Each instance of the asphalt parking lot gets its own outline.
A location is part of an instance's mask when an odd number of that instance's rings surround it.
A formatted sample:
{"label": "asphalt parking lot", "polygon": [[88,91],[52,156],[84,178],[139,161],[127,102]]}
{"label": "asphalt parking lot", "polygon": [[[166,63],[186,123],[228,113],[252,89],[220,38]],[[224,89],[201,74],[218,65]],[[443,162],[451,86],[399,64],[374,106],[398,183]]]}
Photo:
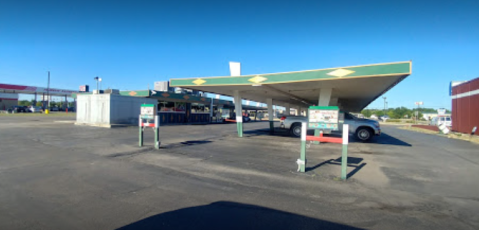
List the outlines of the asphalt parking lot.
{"label": "asphalt parking lot", "polygon": [[391,126],[382,126],[383,135],[370,143],[351,142],[349,149],[348,181],[339,181],[341,146],[334,144],[311,145],[307,150],[308,172],[304,174],[296,173],[296,160],[299,156],[299,139],[289,137],[278,129],[274,136],[267,131],[268,122],[245,123],[243,139],[236,137],[236,124],[165,126],[160,129],[162,146],[159,151],[153,148],[153,131],[145,131],[145,147],[138,148],[138,128],[132,127],[107,129],[94,127],[76,126],[69,122],[74,117],[36,116],[0,116],[0,229],[253,229],[479,229],[479,181],[475,176],[479,174],[479,156],[478,145],[458,140],[404,130]]}

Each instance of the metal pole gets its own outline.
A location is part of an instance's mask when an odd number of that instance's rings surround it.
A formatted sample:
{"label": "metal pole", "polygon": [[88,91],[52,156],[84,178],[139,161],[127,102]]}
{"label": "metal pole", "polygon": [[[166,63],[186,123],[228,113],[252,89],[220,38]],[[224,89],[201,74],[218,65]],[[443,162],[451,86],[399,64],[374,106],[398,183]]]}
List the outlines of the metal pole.
{"label": "metal pole", "polygon": [[418,107],[417,106],[416,115],[416,119],[415,124],[419,123],[418,122],[418,112],[419,104],[420,103],[416,102]]}
{"label": "metal pole", "polygon": [[49,110],[50,106],[50,71],[48,71],[48,77],[47,92],[47,107]]}
{"label": "metal pole", "polygon": [[384,101],[384,103],[383,116],[387,115],[386,114],[385,112],[386,108],[386,97],[383,97]]}
{"label": "metal pole", "polygon": [[142,147],[143,145],[143,135],[142,120],[141,115],[139,115],[139,147]]}
{"label": "metal pole", "polygon": [[341,178],[342,180],[346,180],[347,178],[347,164],[348,156],[347,152],[349,139],[349,125],[347,124],[343,124],[343,130],[342,139],[343,143],[342,144],[342,152],[341,171]]}

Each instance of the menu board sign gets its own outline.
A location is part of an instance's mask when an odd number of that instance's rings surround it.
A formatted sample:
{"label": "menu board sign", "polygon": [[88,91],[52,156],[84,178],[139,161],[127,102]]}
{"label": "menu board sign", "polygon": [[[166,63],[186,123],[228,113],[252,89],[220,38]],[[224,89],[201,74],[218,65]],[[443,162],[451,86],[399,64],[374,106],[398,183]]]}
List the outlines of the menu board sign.
{"label": "menu board sign", "polygon": [[140,114],[141,114],[141,118],[146,119],[154,119],[155,114],[156,116],[155,106],[152,104],[142,104]]}
{"label": "menu board sign", "polygon": [[336,106],[311,106],[308,111],[308,127],[314,129],[327,130],[331,130],[335,131],[338,130],[339,116],[339,108]]}

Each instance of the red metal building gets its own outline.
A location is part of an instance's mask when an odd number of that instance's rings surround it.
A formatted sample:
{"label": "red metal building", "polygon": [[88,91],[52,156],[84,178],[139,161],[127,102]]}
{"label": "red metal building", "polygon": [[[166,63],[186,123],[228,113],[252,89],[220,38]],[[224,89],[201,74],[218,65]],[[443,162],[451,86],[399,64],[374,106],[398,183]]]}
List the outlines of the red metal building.
{"label": "red metal building", "polygon": [[[457,132],[466,133],[471,133],[471,132],[475,126],[479,129],[479,78],[474,79],[452,87],[452,130]],[[479,130],[474,133],[479,136]]]}

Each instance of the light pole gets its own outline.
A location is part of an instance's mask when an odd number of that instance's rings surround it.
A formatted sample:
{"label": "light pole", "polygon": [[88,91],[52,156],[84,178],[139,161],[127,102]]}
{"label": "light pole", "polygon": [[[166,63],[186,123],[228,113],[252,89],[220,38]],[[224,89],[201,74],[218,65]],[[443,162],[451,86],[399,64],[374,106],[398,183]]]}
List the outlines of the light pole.
{"label": "light pole", "polygon": [[386,115],[386,111],[385,113],[386,109],[386,101],[387,97],[383,97],[384,101],[384,105],[383,114],[384,117]]}
{"label": "light pole", "polygon": [[48,71],[48,77],[47,92],[47,108],[50,108],[50,71]]}
{"label": "light pole", "polygon": [[421,101],[417,102],[414,103],[417,105],[416,118],[416,125],[418,123],[419,117],[419,111],[420,105],[423,105],[423,102]]}
{"label": "light pole", "polygon": [[[93,79],[97,81],[97,94],[101,93],[100,92],[99,89],[100,91],[99,86],[99,82],[101,84],[102,79],[97,76]],[[100,86],[101,88],[101,85]]]}

